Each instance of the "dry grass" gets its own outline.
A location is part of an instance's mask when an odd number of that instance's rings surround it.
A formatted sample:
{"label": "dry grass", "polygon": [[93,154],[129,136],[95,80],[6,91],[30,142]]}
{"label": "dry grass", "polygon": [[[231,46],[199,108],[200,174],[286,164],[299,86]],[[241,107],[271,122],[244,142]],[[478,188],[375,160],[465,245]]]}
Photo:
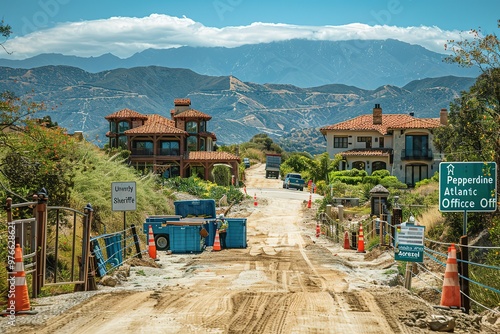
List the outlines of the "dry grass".
{"label": "dry grass", "polygon": [[421,216],[416,217],[416,219],[419,223],[421,225],[426,227],[426,231],[428,231],[438,224],[442,223],[446,220],[445,219],[442,215],[437,206],[436,207],[432,207],[428,210],[420,215]]}

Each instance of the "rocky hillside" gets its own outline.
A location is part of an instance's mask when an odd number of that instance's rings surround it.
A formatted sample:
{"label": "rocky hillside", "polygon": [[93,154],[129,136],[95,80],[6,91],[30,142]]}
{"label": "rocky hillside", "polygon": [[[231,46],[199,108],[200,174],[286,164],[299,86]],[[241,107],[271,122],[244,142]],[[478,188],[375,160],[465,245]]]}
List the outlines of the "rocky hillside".
{"label": "rocky hillside", "polygon": [[339,122],[363,113],[370,113],[375,103],[381,104],[384,113],[401,113],[414,112],[416,117],[438,117],[440,108],[447,108],[460,91],[468,89],[475,79],[451,76],[414,81],[402,87],[385,85],[373,90],[367,90],[345,85],[327,85],[311,88],[300,88],[292,85],[244,83],[234,76],[211,76],[201,75],[186,69],[176,69],[153,66],[111,70],[95,73],[87,72],[78,68],[66,66],[47,66],[29,69],[0,68],[0,91],[11,91],[20,96],[30,96],[37,101],[45,101],[49,108],[44,112],[70,132],[83,131],[87,138],[99,145],[106,143],[105,133],[109,131],[104,116],[124,108],[129,108],[145,114],[157,113],[169,117],[174,98],[191,98],[193,108],[212,116],[208,130],[217,134],[218,144],[230,144],[248,141],[254,134],[267,133],[278,142],[282,141],[286,149],[292,151],[306,151],[312,154],[324,152],[324,140],[317,129],[322,126]]}

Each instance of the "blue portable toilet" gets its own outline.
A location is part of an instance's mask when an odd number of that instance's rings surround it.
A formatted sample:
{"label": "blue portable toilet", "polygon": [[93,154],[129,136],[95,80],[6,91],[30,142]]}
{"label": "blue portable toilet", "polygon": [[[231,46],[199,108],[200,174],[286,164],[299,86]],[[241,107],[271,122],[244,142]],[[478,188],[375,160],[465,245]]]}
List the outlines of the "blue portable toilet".
{"label": "blue portable toilet", "polygon": [[228,223],[228,226],[226,238],[226,244],[228,248],[247,248],[247,218],[225,218]]}

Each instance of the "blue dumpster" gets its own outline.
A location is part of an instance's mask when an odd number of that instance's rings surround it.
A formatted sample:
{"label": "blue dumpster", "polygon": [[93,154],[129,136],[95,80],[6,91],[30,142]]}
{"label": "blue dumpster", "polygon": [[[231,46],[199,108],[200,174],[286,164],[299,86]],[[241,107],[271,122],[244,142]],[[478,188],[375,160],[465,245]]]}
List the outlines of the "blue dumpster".
{"label": "blue dumpster", "polygon": [[204,239],[200,235],[200,233],[202,226],[201,224],[197,225],[170,225],[170,250],[174,253],[182,253],[201,252]]}
{"label": "blue dumpster", "polygon": [[228,248],[247,248],[247,218],[224,218],[228,221],[228,226],[226,238],[226,244]]}
{"label": "blue dumpster", "polygon": [[175,210],[175,214],[179,215],[183,218],[189,217],[208,218],[216,218],[216,209],[215,200],[211,199],[201,199],[199,200],[192,200],[174,201]]}
{"label": "blue dumpster", "polygon": [[215,220],[207,220],[203,226],[207,231],[208,232],[208,236],[205,239],[205,245],[208,246],[213,246],[214,241],[217,228],[217,221]]}

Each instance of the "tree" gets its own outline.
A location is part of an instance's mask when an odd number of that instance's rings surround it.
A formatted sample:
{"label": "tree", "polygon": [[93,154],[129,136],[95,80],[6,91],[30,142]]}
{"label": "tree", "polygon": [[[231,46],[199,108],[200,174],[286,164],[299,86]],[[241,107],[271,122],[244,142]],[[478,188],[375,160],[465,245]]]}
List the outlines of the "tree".
{"label": "tree", "polygon": [[[478,66],[482,72],[478,77],[474,85],[467,91],[462,92],[458,98],[450,104],[450,112],[448,118],[448,125],[436,130],[434,140],[435,147],[444,153],[448,161],[494,161],[500,167],[500,42],[494,34],[483,36],[479,30],[471,30],[470,35],[473,39],[458,41],[450,41],[446,48],[453,52],[445,60],[465,67]],[[492,221],[485,219],[484,215],[477,217],[469,216],[470,228],[475,226],[478,230],[488,225]],[[448,216],[456,230],[460,231],[461,227],[460,217]],[[500,181],[497,177],[497,189],[500,189]]]}
{"label": "tree", "polygon": [[[0,22],[0,33],[5,39],[6,40],[9,38],[12,32],[11,28],[12,27],[7,24],[5,24],[3,20],[1,21]],[[12,52],[7,51],[7,50],[4,45],[4,42],[0,43],[0,44],[6,53],[10,54]]]}

